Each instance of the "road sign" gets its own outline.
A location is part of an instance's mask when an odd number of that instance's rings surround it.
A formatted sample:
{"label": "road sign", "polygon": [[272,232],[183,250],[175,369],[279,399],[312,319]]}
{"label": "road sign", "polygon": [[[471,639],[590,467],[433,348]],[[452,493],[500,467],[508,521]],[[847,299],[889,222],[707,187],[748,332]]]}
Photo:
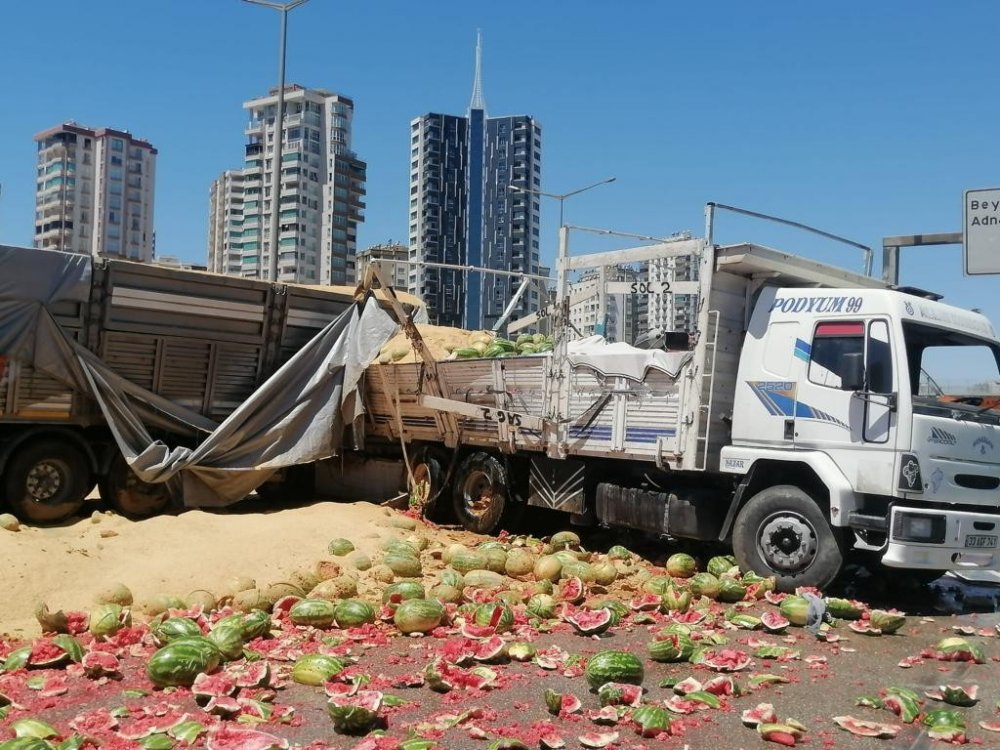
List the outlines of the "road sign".
{"label": "road sign", "polygon": [[1000,188],[966,190],[964,200],[964,271],[968,275],[1000,274]]}

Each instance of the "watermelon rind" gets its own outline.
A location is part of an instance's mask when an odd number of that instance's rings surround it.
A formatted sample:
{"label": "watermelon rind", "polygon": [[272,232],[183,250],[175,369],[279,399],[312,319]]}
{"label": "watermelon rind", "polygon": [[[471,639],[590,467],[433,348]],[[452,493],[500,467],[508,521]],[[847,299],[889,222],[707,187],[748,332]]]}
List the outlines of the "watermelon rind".
{"label": "watermelon rind", "polygon": [[298,684],[317,686],[324,683],[338,674],[345,668],[345,664],[338,658],[322,654],[307,654],[298,658],[294,664],[291,673],[291,679]]}
{"label": "watermelon rind", "polygon": [[334,624],[336,607],[333,602],[323,599],[302,599],[294,604],[289,611],[289,618],[293,624],[321,628],[327,628]]}
{"label": "watermelon rind", "polygon": [[210,673],[217,669],[222,660],[221,652],[213,643],[206,638],[198,636],[179,638],[158,649],[152,656],[147,664],[147,675],[156,687],[181,686],[190,686],[200,672]]}
{"label": "watermelon rind", "polygon": [[435,600],[417,599],[408,599],[398,605],[393,616],[393,621],[397,628],[404,634],[417,633],[427,633],[440,625],[445,613],[443,606]]}
{"label": "watermelon rind", "polygon": [[336,603],[334,614],[337,625],[342,628],[356,627],[374,622],[376,617],[375,609],[367,602],[357,599],[347,599]]}

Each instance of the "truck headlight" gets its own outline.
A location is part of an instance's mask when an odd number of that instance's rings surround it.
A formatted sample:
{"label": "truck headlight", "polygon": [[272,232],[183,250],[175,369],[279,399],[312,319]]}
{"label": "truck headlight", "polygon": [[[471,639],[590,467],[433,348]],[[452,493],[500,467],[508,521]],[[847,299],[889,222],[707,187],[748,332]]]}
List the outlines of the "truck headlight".
{"label": "truck headlight", "polygon": [[902,512],[895,514],[892,531],[892,538],[899,541],[908,542],[934,543],[939,544],[945,541],[947,523],[944,516],[919,514]]}

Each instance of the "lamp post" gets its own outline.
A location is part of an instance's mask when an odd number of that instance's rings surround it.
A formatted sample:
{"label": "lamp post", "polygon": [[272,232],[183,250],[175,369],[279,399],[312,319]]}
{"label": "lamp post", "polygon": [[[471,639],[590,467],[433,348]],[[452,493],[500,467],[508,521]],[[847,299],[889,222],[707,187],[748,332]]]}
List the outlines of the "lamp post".
{"label": "lamp post", "polygon": [[[279,78],[277,106],[274,135],[274,148],[272,158],[271,212],[270,223],[271,248],[269,276],[272,281],[277,281],[280,222],[281,173],[283,142],[284,98],[287,27],[288,13],[309,1],[307,0],[243,0],[245,2],[279,11],[281,15],[279,50]],[[263,275],[262,263],[258,262],[258,278]],[[266,136],[264,146],[266,156]]]}
{"label": "lamp post", "polygon": [[512,184],[508,187],[514,191],[553,198],[559,201],[560,210],[559,215],[559,242],[557,264],[557,300],[561,303],[567,296],[566,282],[567,276],[566,262],[568,258],[568,229],[564,223],[564,201],[568,198],[590,190],[599,186],[617,181],[615,177],[611,177],[563,194],[557,194],[540,191]]}

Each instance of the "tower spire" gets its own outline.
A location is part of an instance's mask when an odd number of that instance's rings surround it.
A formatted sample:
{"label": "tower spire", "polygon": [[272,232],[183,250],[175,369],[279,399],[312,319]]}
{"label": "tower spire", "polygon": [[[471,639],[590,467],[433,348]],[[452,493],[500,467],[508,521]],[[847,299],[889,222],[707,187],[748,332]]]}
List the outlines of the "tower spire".
{"label": "tower spire", "polygon": [[470,110],[481,110],[485,112],[486,108],[486,104],[482,88],[482,56],[481,31],[477,28],[477,39],[475,57],[475,69],[474,82],[470,106]]}

